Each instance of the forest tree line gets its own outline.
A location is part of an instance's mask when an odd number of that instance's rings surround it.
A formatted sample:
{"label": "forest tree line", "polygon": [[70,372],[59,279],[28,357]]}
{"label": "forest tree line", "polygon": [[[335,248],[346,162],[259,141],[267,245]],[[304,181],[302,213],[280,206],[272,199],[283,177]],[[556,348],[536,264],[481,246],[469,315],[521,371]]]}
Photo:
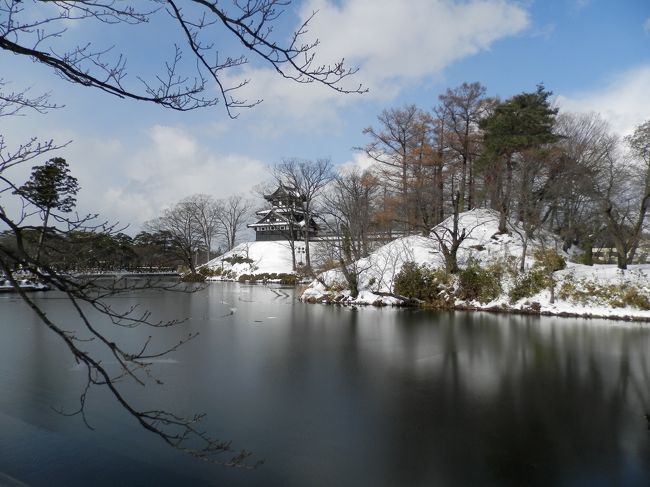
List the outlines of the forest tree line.
{"label": "forest tree line", "polygon": [[[356,261],[369,255],[376,246],[396,236],[420,234],[436,239],[444,253],[448,271],[456,272],[455,251],[467,236],[457,224],[459,213],[476,208],[490,208],[499,215],[499,233],[511,232],[515,221],[523,231],[524,252],[520,264],[523,271],[527,244],[542,228],[560,236],[564,251],[573,246],[582,250],[582,262],[592,265],[594,248],[616,248],[618,267],[624,268],[639,257],[639,246],[647,229],[646,217],[650,203],[650,120],[638,125],[630,135],[620,138],[600,115],[563,112],[553,105],[552,94],[542,85],[504,100],[488,96],[485,86],[475,82],[463,84],[440,95],[436,106],[431,111],[412,105],[384,110],[377,118],[377,122],[363,131],[365,143],[355,148],[373,162],[366,170],[337,168],[327,159],[309,160],[287,159],[270,168],[268,187],[279,184],[293,188],[303,196],[302,209],[306,219],[318,219],[321,237],[334,237],[319,247],[319,264],[328,267],[338,266],[354,282]],[[303,235],[307,272],[312,266],[308,233]],[[453,224],[441,234],[431,230],[449,216]],[[287,243],[295,257],[294,231],[287,231]]]}
{"label": "forest tree line", "polygon": [[[650,203],[650,120],[639,125],[624,139],[615,134],[600,115],[562,112],[552,104],[552,93],[542,85],[504,100],[488,96],[486,88],[476,82],[463,84],[440,95],[436,106],[428,111],[411,104],[382,111],[374,125],[363,130],[365,143],[355,148],[373,162],[369,168],[336,168],[329,159],[308,160],[287,159],[269,168],[268,183],[258,194],[282,183],[303,195],[302,211],[307,220],[317,219],[321,235],[336,237],[319,249],[318,261],[353,273],[354,262],[368,255],[378,244],[397,236],[419,234],[437,239],[442,249],[451,255],[447,269],[456,271],[455,252],[462,241],[461,229],[454,226],[442,235],[431,230],[445,219],[475,208],[491,208],[499,214],[499,232],[510,232],[509,222],[518,222],[524,230],[524,246],[542,228],[560,235],[565,251],[574,245],[583,251],[583,263],[592,264],[594,248],[615,248],[620,269],[636,259],[647,226],[646,217]],[[25,242],[43,250],[45,261],[65,269],[93,268],[98,269],[172,268],[181,266],[196,274],[197,266],[235,247],[257,204],[241,196],[219,199],[196,193],[163,210],[160,216],[145,223],[143,230],[133,237],[110,228],[105,231],[57,233],[53,227],[26,233]],[[313,271],[308,232],[303,235],[307,271]],[[296,267],[294,228],[288,224],[287,241]],[[28,182],[20,191],[36,200],[38,183]],[[52,206],[45,195],[40,208]],[[68,180],[70,195],[76,194],[76,188]],[[63,198],[67,190],[64,184],[59,190]],[[49,230],[46,246],[42,239]]]}
{"label": "forest tree line", "polygon": [[[73,228],[63,229],[47,224],[47,216],[52,210],[71,212],[76,203],[75,195],[78,188],[75,177],[69,175],[66,160],[55,158],[42,165],[34,167],[32,179],[17,191],[39,201],[41,217],[45,224],[22,231],[20,246],[39,255],[42,264],[66,271],[96,272],[120,270],[135,272],[175,271],[184,268],[196,273],[196,267],[232,248],[242,227],[246,222],[253,203],[239,196],[218,200],[208,195],[198,194],[185,198],[162,212],[161,216],[146,222],[142,230],[133,236],[128,235],[123,228],[104,223],[90,228]],[[9,248],[17,248],[14,232],[9,230],[0,233],[0,244]],[[46,180],[34,180],[35,176],[54,166],[58,167],[58,172],[49,171]],[[64,190],[59,183],[57,191],[53,189],[61,179],[66,179],[71,186]],[[38,193],[54,195],[54,198],[38,197]],[[36,188],[35,194],[27,195],[28,188]]]}
{"label": "forest tree line", "polygon": [[[614,246],[618,255],[618,266],[623,269],[638,256],[639,245],[647,228],[646,217],[650,203],[650,120],[639,125],[624,139],[615,134],[600,115],[563,112],[553,105],[551,92],[541,85],[534,91],[521,93],[503,101],[487,95],[486,87],[476,82],[463,84],[440,95],[436,106],[430,111],[411,105],[384,110],[374,125],[365,129],[365,144],[357,148],[374,163],[368,171],[353,170],[334,176],[322,199],[332,230],[347,237],[339,255],[343,267],[368,254],[370,245],[368,238],[373,232],[426,235],[436,239],[441,236],[431,234],[432,228],[446,218],[474,208],[490,208],[499,213],[499,232],[510,232],[509,222],[518,222],[525,230],[524,241],[543,228],[560,235],[565,250],[574,245],[582,249],[584,263],[593,263],[593,248]],[[461,229],[451,228],[440,243],[449,246],[460,238]]]}

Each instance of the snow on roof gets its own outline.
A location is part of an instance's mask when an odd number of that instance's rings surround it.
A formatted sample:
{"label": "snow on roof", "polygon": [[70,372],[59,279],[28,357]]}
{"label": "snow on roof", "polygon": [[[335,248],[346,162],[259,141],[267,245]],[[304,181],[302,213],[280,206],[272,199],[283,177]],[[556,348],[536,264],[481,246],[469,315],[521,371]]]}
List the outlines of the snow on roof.
{"label": "snow on roof", "polygon": [[261,226],[267,227],[272,226],[289,226],[291,222],[284,221],[281,221],[277,222],[260,222],[246,225],[251,228]]}

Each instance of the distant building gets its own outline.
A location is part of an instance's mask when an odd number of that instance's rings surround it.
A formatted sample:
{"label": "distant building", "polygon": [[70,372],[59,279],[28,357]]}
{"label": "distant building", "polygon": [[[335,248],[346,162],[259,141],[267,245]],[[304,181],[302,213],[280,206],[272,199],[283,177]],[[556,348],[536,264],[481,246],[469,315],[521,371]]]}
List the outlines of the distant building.
{"label": "distant building", "polygon": [[293,188],[288,187],[282,184],[272,193],[263,197],[269,202],[270,207],[256,212],[259,219],[256,223],[248,224],[248,227],[254,229],[256,233],[256,241],[302,240],[305,231],[310,231],[310,237],[316,236],[318,232],[318,227],[312,217],[306,225],[305,218],[304,203],[307,199]]}

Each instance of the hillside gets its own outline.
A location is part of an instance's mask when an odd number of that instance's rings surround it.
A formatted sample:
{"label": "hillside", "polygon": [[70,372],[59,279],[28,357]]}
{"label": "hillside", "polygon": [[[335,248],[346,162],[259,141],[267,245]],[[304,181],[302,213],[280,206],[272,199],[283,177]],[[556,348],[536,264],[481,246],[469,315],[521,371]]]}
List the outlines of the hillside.
{"label": "hillside", "polygon": [[[236,279],[242,274],[292,273],[292,263],[291,252],[288,243],[283,241],[272,241],[260,242],[256,241],[241,243],[228,252],[204,264],[211,269],[219,269],[222,274],[228,275],[230,279]],[[222,280],[221,276],[209,278],[215,280]]]}
{"label": "hillside", "polygon": [[[611,265],[586,266],[568,261],[570,256],[560,250],[559,238],[545,231],[528,243],[525,273],[517,273],[523,247],[521,227],[511,226],[508,234],[498,234],[498,214],[491,210],[478,209],[460,214],[459,228],[464,228],[469,236],[458,249],[458,264],[462,269],[472,262],[484,268],[507,269],[499,277],[500,294],[488,301],[453,299],[453,307],[499,311],[516,311],[549,314],[615,317],[650,320],[650,310],[646,309],[650,294],[650,264],[634,265],[624,272]],[[331,270],[320,275],[303,294],[302,298],[308,301],[359,304],[395,305],[404,301],[393,295],[395,279],[406,262],[421,264],[432,270],[444,268],[444,257],[437,239],[418,236],[411,236],[395,240],[378,249],[368,257],[355,263],[359,276],[359,295],[353,299],[347,290],[343,274],[338,270]],[[513,289],[521,286],[525,279],[534,274],[534,252],[540,249],[556,249],[567,261],[566,268],[551,274],[555,284],[555,302],[551,303],[550,289],[544,289],[519,299]],[[451,217],[433,229],[442,236],[452,224]],[[457,278],[453,278],[449,293],[456,294],[459,286]]]}

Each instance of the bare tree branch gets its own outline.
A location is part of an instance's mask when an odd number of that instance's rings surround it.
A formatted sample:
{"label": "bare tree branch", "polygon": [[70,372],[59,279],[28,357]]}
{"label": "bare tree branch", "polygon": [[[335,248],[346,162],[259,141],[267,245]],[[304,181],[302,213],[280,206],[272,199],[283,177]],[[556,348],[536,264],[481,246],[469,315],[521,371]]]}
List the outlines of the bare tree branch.
{"label": "bare tree branch", "polygon": [[[331,64],[318,64],[315,58],[319,40],[303,41],[314,13],[295,30],[288,41],[275,37],[274,28],[285,9],[292,3],[288,0],[233,0],[230,5],[214,0],[143,0],[136,3],[111,0],[37,0],[33,4],[16,0],[3,0],[0,4],[0,50],[27,58],[51,68],[65,80],[84,86],[92,87],[118,97],[157,104],[174,110],[185,111],[214,106],[221,101],[231,119],[237,117],[235,110],[252,107],[260,103],[261,99],[249,100],[237,98],[236,92],[249,83],[246,79],[230,83],[223,74],[250,62],[247,55],[272,67],[281,77],[300,83],[319,83],[342,94],[367,92],[361,85],[351,88],[345,86],[346,79],[356,73],[357,69],[346,67],[343,58]],[[167,13],[175,23],[165,37],[185,42],[185,46],[174,45],[170,59],[165,63],[163,72],[156,74],[139,71],[133,76],[128,76],[127,65],[128,52],[115,52],[114,46],[96,48],[91,41],[71,47],[64,45],[69,22],[98,23],[101,32],[117,25],[133,25],[162,21],[160,15]],[[235,55],[222,55],[216,44],[216,39],[232,38],[238,47],[234,47]],[[216,85],[218,96],[213,95],[211,83]],[[139,80],[139,86],[133,83],[133,79]]]}

